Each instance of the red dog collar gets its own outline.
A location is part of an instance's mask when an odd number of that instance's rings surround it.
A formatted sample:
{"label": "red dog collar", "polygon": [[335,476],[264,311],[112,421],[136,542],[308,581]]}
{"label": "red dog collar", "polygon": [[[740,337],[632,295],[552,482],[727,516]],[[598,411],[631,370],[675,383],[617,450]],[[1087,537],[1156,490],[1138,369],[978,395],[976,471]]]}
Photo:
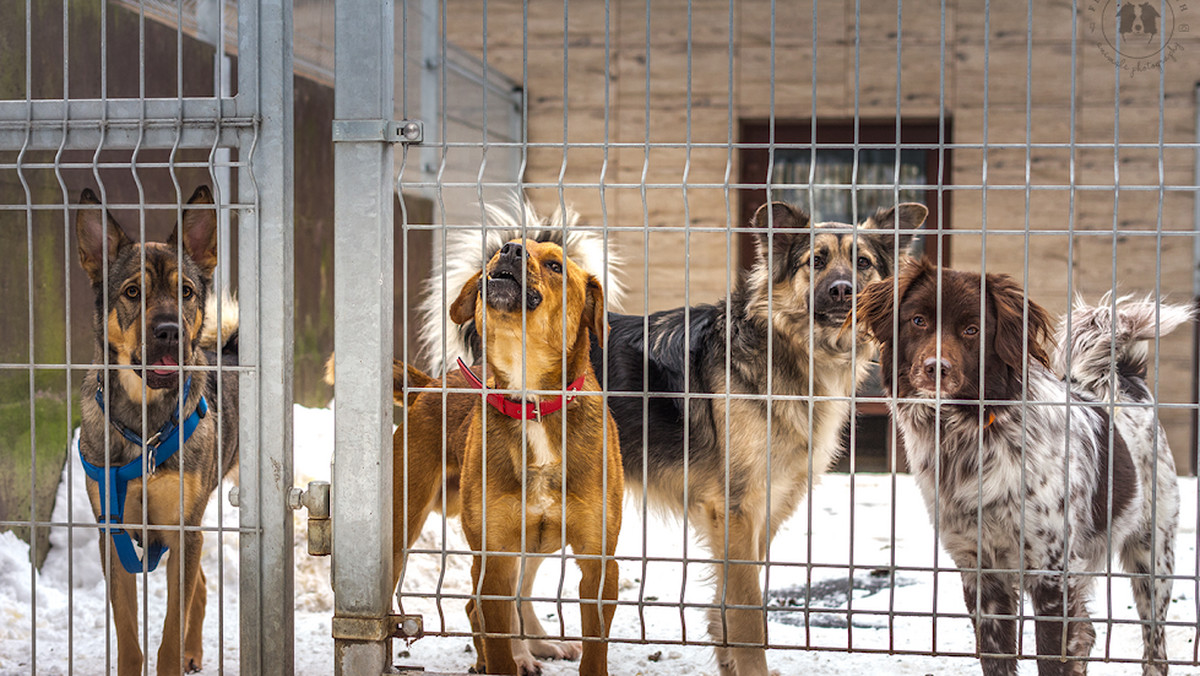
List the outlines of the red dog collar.
{"label": "red dog collar", "polygon": [[[523,403],[509,399],[498,393],[490,393],[485,396],[489,404],[508,417],[519,420],[534,420],[540,422],[541,418],[559,410],[576,398],[574,394],[564,397],[560,395],[551,400],[547,400],[536,403]],[[471,385],[476,388],[483,388],[483,383],[468,367],[460,357],[457,364],[462,374]],[[586,372],[567,387],[567,391],[579,391],[584,384]]]}

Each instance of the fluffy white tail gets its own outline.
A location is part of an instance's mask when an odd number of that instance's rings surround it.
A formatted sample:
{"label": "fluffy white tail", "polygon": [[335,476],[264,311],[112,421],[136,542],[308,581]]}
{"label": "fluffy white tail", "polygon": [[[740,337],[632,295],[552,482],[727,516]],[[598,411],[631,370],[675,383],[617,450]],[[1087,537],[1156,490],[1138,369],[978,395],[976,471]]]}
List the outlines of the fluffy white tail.
{"label": "fluffy white tail", "polygon": [[[199,344],[202,349],[218,352],[224,351],[228,347],[236,344],[238,335],[239,317],[238,304],[236,298],[228,293],[218,293],[214,291],[210,293],[207,300]],[[218,325],[220,329],[218,344]]]}
{"label": "fluffy white tail", "polygon": [[477,338],[473,322],[459,327],[449,317],[449,305],[469,279],[507,242],[523,236],[537,241],[552,241],[562,246],[568,257],[602,283],[610,310],[618,310],[624,289],[614,272],[620,267],[620,258],[607,244],[602,232],[574,228],[580,215],[568,207],[557,209],[548,220],[538,216],[532,204],[515,196],[501,204],[485,204],[487,222],[479,228],[449,230],[443,238],[444,258],[436,253],[433,271],[426,283],[420,307],[420,323],[419,348],[422,362],[435,377],[461,357],[468,363],[474,363]]}
{"label": "fluffy white tail", "polygon": [[[1059,371],[1105,400],[1129,398],[1134,394],[1119,386],[1120,379],[1136,378],[1143,381],[1147,375],[1148,341],[1164,336],[1196,316],[1194,307],[1156,301],[1151,295],[1139,300],[1125,295],[1114,300],[1110,291],[1096,305],[1089,305],[1078,296],[1070,315],[1070,335],[1067,334],[1067,317],[1063,318],[1058,329],[1057,342],[1060,347],[1056,359]],[[1117,392],[1122,396],[1114,398],[1113,385],[1118,384]]]}

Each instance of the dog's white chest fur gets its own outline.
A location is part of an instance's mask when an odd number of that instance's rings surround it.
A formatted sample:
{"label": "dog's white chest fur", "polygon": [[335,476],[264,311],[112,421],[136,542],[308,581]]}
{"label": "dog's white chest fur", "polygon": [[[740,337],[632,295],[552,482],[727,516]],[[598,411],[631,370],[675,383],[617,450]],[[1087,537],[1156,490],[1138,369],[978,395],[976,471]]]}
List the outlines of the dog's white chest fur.
{"label": "dog's white chest fur", "polygon": [[524,471],[526,496],[526,511],[528,516],[532,518],[540,517],[557,508],[561,499],[559,494],[561,487],[561,463],[549,437],[550,433],[542,423],[528,420],[525,424],[526,452]]}
{"label": "dog's white chest fur", "polygon": [[527,466],[531,468],[537,468],[547,465],[556,464],[558,459],[551,444],[547,430],[541,422],[529,421],[525,424],[527,441]]}

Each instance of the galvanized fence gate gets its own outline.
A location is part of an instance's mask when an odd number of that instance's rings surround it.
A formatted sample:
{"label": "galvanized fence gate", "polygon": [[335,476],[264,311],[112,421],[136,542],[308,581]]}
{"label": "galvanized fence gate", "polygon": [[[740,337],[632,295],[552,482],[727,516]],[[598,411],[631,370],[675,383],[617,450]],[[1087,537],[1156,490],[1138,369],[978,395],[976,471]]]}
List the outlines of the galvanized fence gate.
{"label": "galvanized fence gate", "polygon": [[[30,505],[0,528],[27,529],[32,566],[0,580],[0,607],[20,611],[15,638],[0,637],[0,673],[83,672],[118,668],[117,611],[108,607],[94,552],[99,539],[75,447],[67,455],[64,486],[45,500],[46,452],[78,425],[91,346],[127,329],[117,320],[78,326],[81,302],[106,318],[118,298],[85,290],[73,237],[82,188],[91,188],[135,240],[157,239],[172,218],[187,223],[194,183],[212,184],[219,227],[215,288],[238,292],[238,364],[196,369],[239,376],[239,476],[222,480],[205,523],[170,523],[163,531],[205,532],[207,573],[218,580],[205,625],[206,673],[296,674],[299,649],[329,656],[337,674],[387,674],[393,663],[460,673],[477,662],[480,641],[498,633],[468,622],[466,608],[511,600],[515,658],[566,674],[589,641],[577,604],[578,564],[616,561],[620,572],[606,648],[612,673],[759,672],[761,649],[779,673],[978,671],[977,622],[1016,621],[1016,644],[984,657],[1035,660],[1045,641],[1036,625],[1081,623],[1017,595],[1013,608],[961,589],[970,575],[1029,573],[951,560],[941,525],[932,526],[877,368],[856,390],[813,396],[823,357],[807,356],[807,382],[712,384],[743,366],[726,359],[735,308],[781,259],[789,286],[762,298],[775,331],[745,354],[779,360],[787,331],[817,332],[812,312],[797,322],[788,303],[818,307],[817,293],[846,296],[901,263],[897,253],[846,224],[826,250],[781,245],[796,210],[757,210],[768,201],[787,200],[819,221],[854,223],[904,201],[925,204],[913,256],[956,268],[1008,274],[1057,317],[1077,292],[1094,302],[1107,290],[1193,302],[1200,296],[1199,91],[1186,63],[1199,46],[1183,1],[973,4],[949,2],[594,2],[303,0],[64,1],[61,6],[25,0],[22,25],[2,28],[24,64],[0,80],[0,243],[25,242],[0,253],[3,299],[23,298],[0,351],[0,395],[19,404],[19,481]],[[432,294],[450,305],[458,273],[493,253],[477,239],[484,232],[548,230],[590,237],[600,254],[586,261],[604,293],[610,331],[595,370],[602,376],[614,355],[647,370],[646,344],[674,344],[683,355],[721,354],[717,365],[683,359],[677,373],[604,388],[581,399],[631,398],[661,428],[637,427],[643,445],[679,426],[678,467],[628,461],[621,536],[614,552],[488,552],[468,544],[456,519],[430,519],[407,548],[410,484],[393,480],[432,449],[408,443],[416,424],[441,428],[434,472],[453,466],[451,413],[416,420],[395,398],[478,396],[466,383],[452,384],[452,320],[419,308]],[[1093,673],[1122,673],[1141,661],[1142,627],[1164,631],[1172,674],[1200,666],[1195,404],[1198,342],[1153,326],[1148,409],[1159,417],[1182,479],[1174,572],[1094,570],[1096,646],[1087,659]],[[332,286],[336,384],[329,493],[292,487],[294,456],[329,439],[295,437],[293,382],[297,340],[296,277],[329,272],[296,269],[296,168],[295,72],[332,89]],[[303,638],[296,631],[294,508],[330,514],[332,616]],[[821,458],[782,473],[795,437],[771,431],[839,402],[853,411],[840,460],[819,483]],[[170,591],[150,574],[139,575],[137,638],[152,670]],[[733,526],[738,482],[764,468],[765,522],[778,510],[792,518],[749,535]],[[566,422],[544,431],[536,417],[509,434],[484,429],[483,448],[516,443],[532,457],[576,438]],[[1174,582],[1165,620],[1139,618],[1126,584],[1156,575]],[[490,594],[470,570],[515,557],[529,584]],[[763,463],[735,467],[728,451],[709,467],[704,452],[758,434]],[[515,196],[544,213],[574,208],[579,224],[545,223],[521,210],[504,221],[483,205],[509,205]],[[826,288],[816,282],[844,239],[851,281]],[[101,348],[95,362],[114,377],[144,368]],[[426,369],[436,382],[424,388],[393,372],[393,358]],[[516,492],[523,501],[540,479],[568,483],[534,462]],[[533,302],[521,312],[521,360],[531,360]],[[710,406],[728,414],[709,440],[696,434]],[[1062,403],[1021,392],[1022,417]],[[1016,421],[1022,454],[1046,432]],[[734,574],[761,584],[753,593],[720,586]],[[481,526],[506,519],[484,493]],[[444,489],[432,506],[453,513],[458,492]],[[1020,526],[1015,542],[1059,536]],[[603,429],[601,449],[614,452],[623,441]],[[540,397],[569,396],[567,376]],[[531,512],[523,508],[514,528],[525,534]],[[894,248],[907,233],[882,226]],[[612,507],[603,490],[582,502]],[[506,394],[527,397],[534,385],[519,383]],[[564,505],[555,532],[571,530]],[[656,484],[655,470],[683,478]],[[536,280],[521,273],[522,299]],[[675,418],[651,410],[679,405]]]}
{"label": "galvanized fence gate", "polygon": [[[286,503],[292,482],[293,218],[291,2],[246,0],[239,2],[18,2],[6,8],[5,100],[0,100],[0,144],[7,187],[22,186],[4,207],[6,247],[24,241],[29,250],[18,268],[28,279],[14,288],[28,299],[27,339],[3,363],[4,375],[26,381],[28,428],[29,471],[23,493],[39,494],[44,474],[64,466],[61,458],[39,469],[40,447],[66,442],[80,417],[79,391],[91,364],[92,341],[117,340],[118,326],[72,321],[72,278],[80,278],[73,234],[83,188],[91,189],[134,241],[165,240],[164,224],[198,215],[185,202],[198,184],[211,187],[219,223],[216,293],[236,291],[240,305],[237,362],[202,371],[207,374],[237,373],[240,395],[240,458],[236,486],[222,479],[211,521],[162,526],[183,533],[198,529],[209,536],[209,573],[220,581],[209,619],[209,671],[292,674],[292,515]],[[62,605],[45,601],[47,572],[29,568],[28,624],[20,623],[23,642],[0,660],[5,673],[96,673],[118,664],[114,612],[88,602],[83,589],[105,584],[97,573],[121,568],[116,553],[97,568],[95,543],[100,531],[90,513],[76,446],[66,456],[65,477],[53,517],[34,500],[26,519],[3,525],[44,532],[66,556],[60,572],[66,581]],[[148,657],[157,652],[164,604],[149,587],[156,576],[139,575],[144,590],[115,613],[138,618],[137,640]],[[118,359],[111,349],[97,349],[97,365],[115,381],[132,366]],[[65,413],[49,416],[40,401],[64,394]],[[115,310],[117,295],[103,299],[95,297],[96,320]],[[96,261],[105,274],[119,251],[112,241]],[[229,595],[237,597],[237,616],[228,615]],[[45,558],[34,535],[32,560]],[[81,293],[85,317],[93,295]],[[231,75],[230,54],[239,60],[235,78]],[[182,290],[198,280],[179,276]],[[109,387],[110,407],[119,396]]]}

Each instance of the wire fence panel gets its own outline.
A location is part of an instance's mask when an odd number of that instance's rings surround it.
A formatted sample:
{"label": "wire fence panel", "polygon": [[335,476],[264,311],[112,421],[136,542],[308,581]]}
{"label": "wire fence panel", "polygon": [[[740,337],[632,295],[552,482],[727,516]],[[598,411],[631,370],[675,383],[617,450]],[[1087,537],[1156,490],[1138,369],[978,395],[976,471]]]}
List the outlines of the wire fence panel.
{"label": "wire fence panel", "polygon": [[[271,33],[291,11],[284,3],[27,2],[12,5],[2,33],[8,76],[0,92],[0,192],[4,209],[3,301],[7,316],[0,370],[4,395],[4,498],[0,528],[20,535],[5,542],[4,608],[10,626],[0,658],[3,673],[166,673],[203,668],[211,673],[291,673],[291,517],[283,501],[290,481],[258,469],[265,463],[290,469],[290,215],[276,206],[290,203],[289,125],[265,111],[286,109],[270,102],[271,82],[290,83],[290,31]],[[230,60],[244,57],[235,75]]]}
{"label": "wire fence panel", "polygon": [[[409,541],[397,598],[406,615],[422,614],[427,637],[411,645],[404,662],[450,671],[509,662],[486,639],[513,636],[510,659],[570,672],[553,659],[588,648],[590,604],[577,602],[595,553],[567,546],[577,529],[602,533],[615,505],[565,458],[588,452],[587,415],[508,422],[476,387],[517,401],[590,398],[568,387],[588,362],[617,435],[601,434],[603,452],[622,459],[625,494],[615,555],[621,580],[606,644],[609,662],[640,673],[831,673],[855,666],[901,674],[1000,667],[1067,655],[1098,673],[1122,673],[1149,658],[1184,672],[1196,667],[1196,348],[1189,308],[1200,293],[1186,270],[1196,262],[1196,89],[1180,58],[1193,47],[1187,5],[1173,2],[964,5],[956,3],[595,2],[544,5],[494,0],[421,4],[423,52],[464,53],[519,86],[526,105],[522,132],[514,143],[481,125],[473,136],[426,137],[421,157],[481,152],[476,176],[400,170],[401,198],[434,194],[433,229],[443,235],[424,283],[396,299],[407,312],[420,309],[419,333],[395,353],[417,371],[397,372],[397,464],[396,537]],[[574,316],[539,317],[544,297],[571,293],[532,263],[495,275],[509,238],[565,239],[566,255],[598,279],[610,315],[580,362]],[[904,362],[904,297],[917,272],[906,259],[934,264],[930,326],[947,328],[973,301],[972,330],[992,342],[962,357],[977,389],[962,388],[943,370],[958,342],[936,338],[926,366]],[[1084,346],[1106,333],[1112,350],[1096,358],[1146,382],[1138,397],[1087,379]],[[1017,356],[1004,362],[993,341],[1009,326],[997,312],[998,274],[1010,276],[1017,291]],[[444,78],[434,91],[442,118],[496,109],[487,97],[455,98]],[[599,510],[599,526],[554,500],[546,472]],[[858,294],[886,279],[893,292],[887,321],[878,325]],[[516,184],[490,175],[489,153],[512,148],[520,157]],[[1154,316],[1141,325],[1149,357],[1122,352],[1136,311]],[[523,301],[509,319],[487,299],[513,280]],[[930,439],[904,421],[914,408],[932,415]],[[1145,537],[1151,561],[1138,564],[1129,528]],[[964,292],[954,271],[983,274]],[[482,369],[477,387],[455,361]],[[541,246],[525,243],[527,261],[540,260]],[[1092,309],[1069,315],[1076,295]],[[413,483],[433,469],[438,485]],[[1136,483],[1138,510],[1124,501]],[[426,262],[409,259],[406,278]],[[409,218],[406,234],[427,228]],[[1124,475],[1123,456],[1140,469]]]}
{"label": "wire fence panel", "polygon": [[[389,4],[329,0],[25,2],[0,28],[0,276],[0,615],[0,673],[329,673],[388,673],[396,665],[443,672],[541,673],[1015,673],[1062,664],[1100,674],[1200,671],[1197,300],[1200,296],[1200,92],[1187,56],[1200,47],[1183,0],[988,3],[730,0],[569,2],[429,0]],[[321,371],[336,339],[337,405],[319,409]]]}

